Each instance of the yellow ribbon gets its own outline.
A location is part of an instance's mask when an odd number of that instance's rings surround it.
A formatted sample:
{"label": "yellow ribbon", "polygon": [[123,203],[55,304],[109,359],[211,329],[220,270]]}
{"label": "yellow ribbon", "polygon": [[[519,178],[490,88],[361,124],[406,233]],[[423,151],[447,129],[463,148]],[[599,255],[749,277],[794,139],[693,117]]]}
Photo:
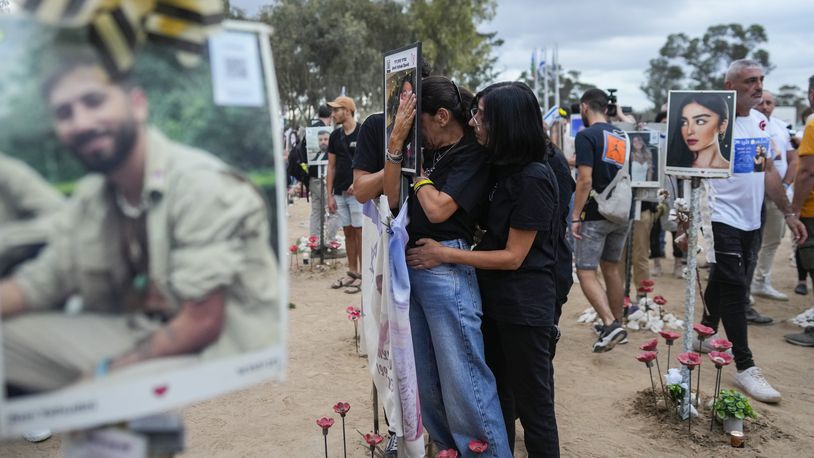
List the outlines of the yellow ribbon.
{"label": "yellow ribbon", "polygon": [[43,23],[64,27],[88,27],[91,42],[101,54],[110,72],[118,75],[128,72],[134,64],[136,49],[147,40],[172,46],[183,52],[199,53],[203,51],[208,35],[219,26],[224,17],[222,0],[16,0],[23,8]]}

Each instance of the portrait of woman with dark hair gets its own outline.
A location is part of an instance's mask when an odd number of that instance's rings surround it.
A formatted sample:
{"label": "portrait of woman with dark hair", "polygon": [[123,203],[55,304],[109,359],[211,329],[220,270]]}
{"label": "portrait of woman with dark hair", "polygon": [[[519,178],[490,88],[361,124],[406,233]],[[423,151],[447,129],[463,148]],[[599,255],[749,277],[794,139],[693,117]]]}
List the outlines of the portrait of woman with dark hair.
{"label": "portrait of woman with dark hair", "polygon": [[675,168],[699,169],[700,174],[687,171],[687,175],[728,175],[731,166],[730,149],[727,139],[731,136],[730,119],[734,100],[723,93],[709,92],[701,92],[679,93],[671,92],[671,103],[676,104],[670,107],[668,152],[666,165],[669,171],[675,172]]}

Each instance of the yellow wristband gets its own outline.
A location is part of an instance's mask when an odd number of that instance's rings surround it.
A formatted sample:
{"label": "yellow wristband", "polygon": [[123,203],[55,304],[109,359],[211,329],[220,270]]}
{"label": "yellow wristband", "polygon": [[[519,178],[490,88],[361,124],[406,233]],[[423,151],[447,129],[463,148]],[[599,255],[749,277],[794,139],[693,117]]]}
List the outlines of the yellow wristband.
{"label": "yellow wristband", "polygon": [[413,184],[413,188],[415,192],[417,189],[425,185],[430,184],[434,185],[434,183],[429,179],[423,179]]}

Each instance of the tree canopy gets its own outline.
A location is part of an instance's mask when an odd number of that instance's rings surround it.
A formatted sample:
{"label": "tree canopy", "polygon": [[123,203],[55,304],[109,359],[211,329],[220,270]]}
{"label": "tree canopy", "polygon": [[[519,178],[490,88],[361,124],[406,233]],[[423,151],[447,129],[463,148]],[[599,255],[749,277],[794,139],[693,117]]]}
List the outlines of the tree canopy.
{"label": "tree canopy", "polygon": [[765,30],[761,25],[755,24],[745,27],[739,24],[731,23],[710,26],[701,37],[691,37],[684,33],[670,34],[659,52],[659,56],[650,60],[650,67],[645,73],[647,78],[640,87],[658,110],[666,102],[669,89],[693,89],[698,90],[723,89],[725,71],[732,61],[744,58],[751,58],[761,63],[768,73],[773,68],[769,60],[769,52],[759,47],[768,40]]}
{"label": "tree canopy", "polygon": [[[496,0],[415,0],[406,2],[393,0],[279,0],[261,10],[255,19],[273,26],[272,46],[283,108],[291,122],[301,122],[313,117],[313,111],[320,103],[338,96],[344,87],[346,95],[355,99],[358,109],[364,114],[381,110],[383,102],[382,87],[383,53],[421,40],[424,58],[434,73],[449,75],[472,89],[495,77],[494,65],[497,60],[492,51],[502,43],[494,33],[480,33],[477,26],[494,18]],[[231,9],[232,15],[242,15],[242,11]]]}

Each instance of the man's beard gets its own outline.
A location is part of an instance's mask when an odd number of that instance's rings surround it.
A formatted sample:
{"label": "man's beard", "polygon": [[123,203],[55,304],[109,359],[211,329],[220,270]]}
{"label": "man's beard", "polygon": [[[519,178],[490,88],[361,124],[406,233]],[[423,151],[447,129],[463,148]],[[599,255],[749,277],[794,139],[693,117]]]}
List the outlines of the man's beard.
{"label": "man's beard", "polygon": [[[117,130],[98,130],[80,134],[67,145],[74,157],[80,161],[88,172],[95,173],[108,174],[115,171],[122,165],[132,152],[137,133],[137,125],[135,121],[129,120],[121,124]],[[107,155],[103,152],[94,152],[89,155],[82,153],[82,148],[85,144],[105,135],[113,135],[113,154]]]}

